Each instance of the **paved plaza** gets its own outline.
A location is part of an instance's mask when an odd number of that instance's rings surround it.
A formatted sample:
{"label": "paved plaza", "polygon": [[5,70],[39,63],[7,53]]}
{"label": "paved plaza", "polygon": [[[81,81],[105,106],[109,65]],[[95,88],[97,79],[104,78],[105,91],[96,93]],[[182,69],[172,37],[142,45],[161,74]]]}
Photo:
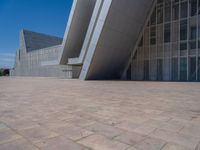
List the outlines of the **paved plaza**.
{"label": "paved plaza", "polygon": [[47,78],[0,78],[0,150],[200,150],[200,83],[152,82],[106,81],[90,81],[70,80]]}

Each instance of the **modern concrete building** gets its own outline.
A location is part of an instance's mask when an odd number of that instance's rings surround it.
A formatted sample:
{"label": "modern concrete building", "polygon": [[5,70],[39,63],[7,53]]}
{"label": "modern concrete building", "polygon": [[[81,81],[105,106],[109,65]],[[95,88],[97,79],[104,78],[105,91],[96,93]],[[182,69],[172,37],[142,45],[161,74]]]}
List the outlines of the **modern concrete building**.
{"label": "modern concrete building", "polygon": [[18,76],[48,76],[68,78],[77,78],[85,80],[90,79],[110,79],[145,80],[183,81],[200,81],[200,0],[74,0],[65,34],[63,39],[58,38],[28,31],[21,31],[20,49],[17,51],[15,67],[11,74]]}

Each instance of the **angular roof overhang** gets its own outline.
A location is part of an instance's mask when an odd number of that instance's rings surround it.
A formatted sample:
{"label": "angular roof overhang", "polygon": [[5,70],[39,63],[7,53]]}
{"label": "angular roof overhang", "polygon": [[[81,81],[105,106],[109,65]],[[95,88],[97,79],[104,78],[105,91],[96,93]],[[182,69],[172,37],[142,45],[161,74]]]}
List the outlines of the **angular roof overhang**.
{"label": "angular roof overhang", "polygon": [[130,55],[135,45],[140,33],[141,32],[153,4],[153,0],[105,0],[103,3],[94,31],[91,38],[90,44],[89,44],[80,75],[80,79],[119,79],[122,75],[124,69],[130,57]]}

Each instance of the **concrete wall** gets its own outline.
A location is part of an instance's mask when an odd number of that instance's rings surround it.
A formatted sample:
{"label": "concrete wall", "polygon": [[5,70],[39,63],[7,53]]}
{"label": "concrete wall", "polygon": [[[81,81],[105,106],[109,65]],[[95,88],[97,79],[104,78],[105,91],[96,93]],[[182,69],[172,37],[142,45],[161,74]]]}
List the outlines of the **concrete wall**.
{"label": "concrete wall", "polygon": [[62,44],[59,44],[60,39],[56,39],[43,35],[37,34],[30,32],[26,33],[22,31],[20,41],[20,50],[17,54],[16,63],[14,74],[18,75],[33,76],[50,76],[71,78],[74,71],[74,77],[78,77],[81,79],[120,79],[128,63],[132,51],[136,44],[152,6],[154,0],[74,0],[66,30]]}
{"label": "concrete wall", "polygon": [[131,52],[136,43],[136,42],[149,13],[153,3],[153,0],[105,0],[101,10],[95,30],[84,62],[80,77],[82,79],[119,79],[122,75],[123,70],[127,63]]}
{"label": "concrete wall", "polygon": [[88,28],[91,18],[95,4],[96,0],[74,0],[70,15],[66,29],[63,42],[63,49],[59,59],[60,64],[67,64],[68,62],[68,58],[78,57],[79,55],[84,41]]}
{"label": "concrete wall", "polygon": [[94,9],[89,25],[85,38],[81,51],[79,57],[74,58],[70,58],[68,59],[68,63],[74,65],[82,65],[88,50],[88,48],[91,43],[92,36],[94,33],[95,28],[97,24],[98,18],[100,14],[104,0],[96,0],[96,3]]}
{"label": "concrete wall", "polygon": [[[24,34],[24,31],[22,31],[20,35],[20,49],[17,51],[16,56],[15,68],[12,73],[12,75],[19,76],[32,76],[51,77],[71,78],[72,78],[72,67],[67,65],[64,66],[60,65],[46,65],[48,66],[42,65],[43,62],[48,61],[53,61],[58,60],[60,54],[62,49],[62,45],[58,45],[50,47],[27,52],[26,42]],[[48,39],[47,37],[46,40]]]}

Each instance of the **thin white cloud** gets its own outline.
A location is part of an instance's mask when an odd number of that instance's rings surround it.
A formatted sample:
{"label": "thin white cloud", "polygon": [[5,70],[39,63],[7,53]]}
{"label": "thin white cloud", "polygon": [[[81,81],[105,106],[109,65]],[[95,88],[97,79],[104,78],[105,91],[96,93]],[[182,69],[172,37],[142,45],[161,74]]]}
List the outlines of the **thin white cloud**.
{"label": "thin white cloud", "polygon": [[13,62],[15,60],[11,58],[0,58],[0,61],[9,62]]}
{"label": "thin white cloud", "polygon": [[0,53],[0,58],[3,57],[7,57],[5,58],[9,57],[14,58],[15,56],[15,54],[11,53]]}
{"label": "thin white cloud", "polygon": [[15,54],[11,53],[0,53],[0,68],[12,68],[14,64],[15,56]]}

